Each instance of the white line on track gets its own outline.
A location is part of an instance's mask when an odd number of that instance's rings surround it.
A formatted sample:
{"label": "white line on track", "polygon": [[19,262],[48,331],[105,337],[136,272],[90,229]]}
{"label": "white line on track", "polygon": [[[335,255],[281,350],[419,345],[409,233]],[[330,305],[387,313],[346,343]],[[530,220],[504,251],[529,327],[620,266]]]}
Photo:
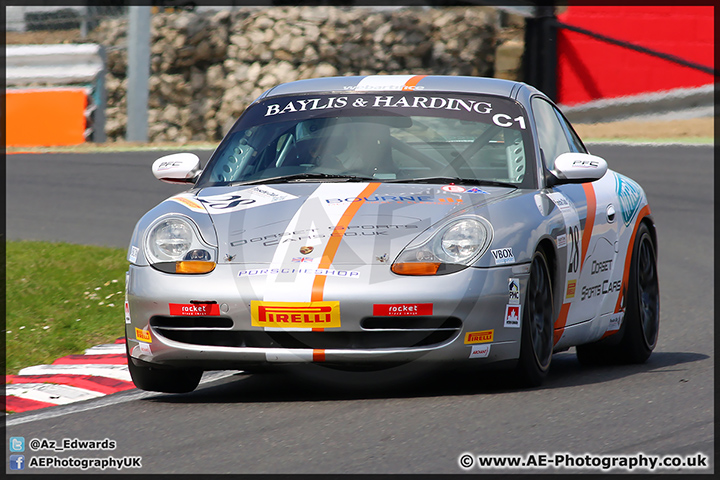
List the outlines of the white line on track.
{"label": "white line on track", "polygon": [[96,398],[104,396],[105,394],[69,385],[40,383],[22,383],[20,384],[9,384],[5,386],[6,395],[10,395],[33,400],[60,405]]}
{"label": "white line on track", "polygon": [[55,364],[51,365],[38,365],[21,369],[18,375],[73,374],[100,376],[107,377],[119,380],[131,381],[131,377],[128,368],[126,364],[119,365],[109,364]]}
{"label": "white line on track", "polygon": [[84,354],[88,355],[107,354],[122,354],[126,353],[126,348],[124,343],[122,344],[105,344],[99,345],[89,348],[85,350]]}
{"label": "white line on track", "polygon": [[[48,419],[105,407],[150,397],[162,395],[167,395],[162,393],[136,390],[135,390],[108,395],[91,401],[86,403],[76,403],[65,406],[51,407],[38,411],[39,412],[20,416],[16,416],[17,414],[6,415],[6,426],[10,426]],[[220,380],[241,373],[241,371],[213,371],[211,372],[204,372],[200,385]]]}

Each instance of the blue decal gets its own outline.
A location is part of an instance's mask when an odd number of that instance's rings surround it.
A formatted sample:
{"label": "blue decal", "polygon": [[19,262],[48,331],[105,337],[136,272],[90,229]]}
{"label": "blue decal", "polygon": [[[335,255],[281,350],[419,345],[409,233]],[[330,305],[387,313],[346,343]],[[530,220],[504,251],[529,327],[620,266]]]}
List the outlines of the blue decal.
{"label": "blue decal", "polygon": [[487,192],[479,188],[475,187],[474,187],[467,190],[466,189],[466,193],[479,194],[489,194],[489,192]]}
{"label": "blue decal", "polygon": [[622,216],[625,226],[629,226],[639,209],[642,198],[642,190],[638,184],[625,176],[615,173],[616,183],[616,190],[619,198]]}

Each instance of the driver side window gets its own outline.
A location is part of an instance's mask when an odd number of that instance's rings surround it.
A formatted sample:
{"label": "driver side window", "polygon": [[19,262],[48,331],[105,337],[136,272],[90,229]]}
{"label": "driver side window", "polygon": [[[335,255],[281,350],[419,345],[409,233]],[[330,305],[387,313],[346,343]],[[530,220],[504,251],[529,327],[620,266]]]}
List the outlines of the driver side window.
{"label": "driver side window", "polygon": [[546,167],[551,171],[554,166],[554,161],[560,154],[573,151],[569,143],[564,130],[556,114],[552,105],[540,97],[536,97],[532,99],[532,107],[536,122],[539,145],[543,153]]}

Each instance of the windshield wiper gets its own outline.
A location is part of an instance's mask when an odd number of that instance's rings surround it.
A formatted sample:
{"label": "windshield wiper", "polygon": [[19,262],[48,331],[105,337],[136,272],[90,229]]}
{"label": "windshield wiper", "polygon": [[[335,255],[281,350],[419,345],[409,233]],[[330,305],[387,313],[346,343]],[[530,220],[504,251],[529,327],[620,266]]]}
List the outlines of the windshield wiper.
{"label": "windshield wiper", "polygon": [[492,180],[473,179],[469,179],[457,177],[435,176],[437,177],[430,177],[412,178],[404,179],[386,180],[385,183],[445,183],[462,184],[503,187],[514,188],[518,188],[518,186],[511,183]]}
{"label": "windshield wiper", "polygon": [[286,175],[259,179],[247,181],[233,182],[228,185],[232,186],[241,185],[248,185],[268,183],[281,183],[300,182],[308,180],[323,180],[332,179],[340,181],[352,182],[371,181],[378,181],[375,178],[362,176],[339,174],[313,173],[299,173],[301,174]]}

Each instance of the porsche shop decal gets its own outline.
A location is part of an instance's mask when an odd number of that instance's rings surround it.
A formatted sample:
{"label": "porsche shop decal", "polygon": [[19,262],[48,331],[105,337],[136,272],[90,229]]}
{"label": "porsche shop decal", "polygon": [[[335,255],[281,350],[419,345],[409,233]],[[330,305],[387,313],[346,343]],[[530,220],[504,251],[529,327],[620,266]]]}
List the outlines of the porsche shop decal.
{"label": "porsche shop decal", "polygon": [[275,328],[336,328],[341,326],[341,322],[339,306],[339,301],[303,302],[277,302],[251,301],[251,325],[256,327]]}

